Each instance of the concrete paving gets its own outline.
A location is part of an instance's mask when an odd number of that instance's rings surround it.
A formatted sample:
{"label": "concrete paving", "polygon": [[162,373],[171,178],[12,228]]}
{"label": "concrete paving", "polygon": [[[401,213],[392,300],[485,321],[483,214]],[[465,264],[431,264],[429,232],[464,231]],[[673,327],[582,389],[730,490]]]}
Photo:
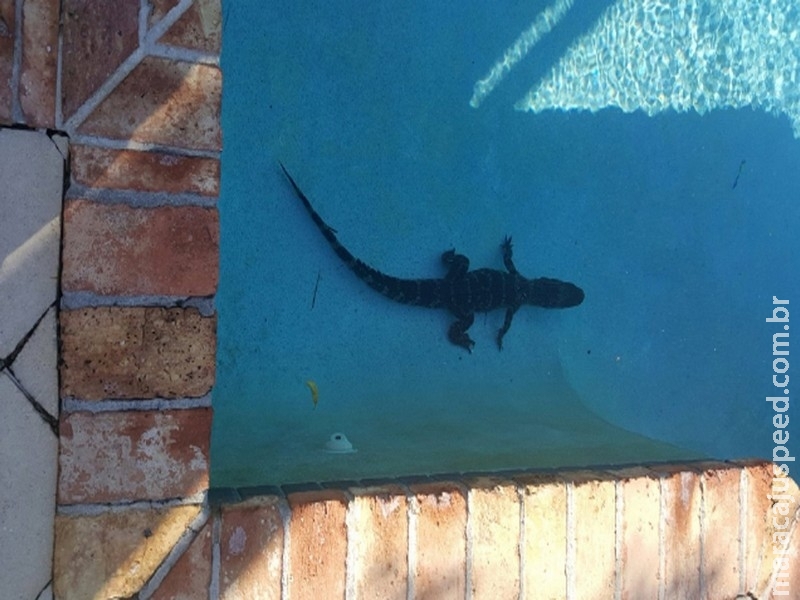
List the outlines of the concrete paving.
{"label": "concrete paving", "polygon": [[0,296],[0,539],[0,589],[5,600],[43,600],[51,597],[53,526],[56,488],[58,440],[55,429],[58,413],[56,312],[65,142],[62,138],[53,139],[41,132],[0,128]]}

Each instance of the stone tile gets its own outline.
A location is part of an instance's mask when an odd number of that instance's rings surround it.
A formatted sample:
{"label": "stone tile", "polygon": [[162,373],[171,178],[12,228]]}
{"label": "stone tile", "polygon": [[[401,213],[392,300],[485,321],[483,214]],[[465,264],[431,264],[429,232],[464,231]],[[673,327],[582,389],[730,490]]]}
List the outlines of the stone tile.
{"label": "stone tile", "polygon": [[411,510],[417,513],[417,540],[415,574],[415,597],[421,600],[462,599],[466,597],[466,543],[467,503],[465,494],[457,484],[445,482],[420,484],[409,486],[413,497]]}
{"label": "stone tile", "polygon": [[62,289],[69,291],[87,291],[107,295],[145,295],[210,296],[216,292],[219,256],[219,218],[217,210],[192,206],[148,208],[133,208],[120,204],[103,204],[82,200],[67,202],[64,213],[64,239],[62,257]]}
{"label": "stone tile", "polygon": [[14,56],[15,6],[15,0],[0,0],[0,123],[8,124],[12,123],[12,76]]}
{"label": "stone tile", "polygon": [[0,370],[0,539],[4,540],[0,545],[0,589],[2,598],[35,598],[51,577],[57,446],[57,439],[9,378]]}
{"label": "stone tile", "polygon": [[222,84],[221,70],[217,67],[148,56],[111,92],[77,130],[83,134],[184,148],[210,150],[221,150],[220,108]]}
{"label": "stone tile", "polygon": [[664,475],[662,480],[664,499],[666,510],[664,527],[665,577],[665,598],[692,598],[701,596],[700,581],[700,568],[701,564],[700,547],[701,531],[700,527],[701,495],[699,474],[692,471],[685,470]]}
{"label": "stone tile", "polygon": [[0,321],[0,357],[7,357],[56,299],[60,238],[60,220],[63,178],[63,157],[52,141],[43,133],[19,130],[0,129],[0,188],[3,192],[0,196],[0,306],[3,312]]}
{"label": "stone tile", "polygon": [[707,597],[713,599],[734,598],[739,590],[739,543],[741,534],[739,526],[739,513],[740,469],[731,465],[708,467],[701,476],[701,487],[703,494],[703,532],[704,538],[701,546],[703,550],[702,573]]}
{"label": "stone tile", "polygon": [[517,479],[523,490],[524,522],[524,589],[529,596],[534,591],[539,598],[566,598],[566,576],[565,572],[567,540],[566,518],[566,487],[563,480],[555,476],[525,476]]}
{"label": "stone tile", "polygon": [[55,307],[51,307],[17,357],[12,366],[14,374],[21,384],[50,415],[57,417],[59,396],[58,391],[57,346],[57,332],[56,311]]}
{"label": "stone tile", "polygon": [[119,0],[112,2],[93,3],[82,0],[63,0],[62,91],[64,120],[69,119],[74,113],[109,77],[138,46],[138,28],[139,0]]}
{"label": "stone tile", "polygon": [[655,598],[659,596],[659,533],[660,511],[660,484],[657,476],[645,469],[638,468],[614,472],[620,481],[622,500],[622,519],[620,525],[622,529],[621,562],[621,599],[626,600],[635,600],[646,597]]}
{"label": "stone tile", "polygon": [[198,397],[207,393],[213,384],[215,373],[215,317],[204,317],[194,308],[121,307],[98,307],[62,311],[60,316],[61,338],[61,395],[90,400],[110,398],[153,398]]}
{"label": "stone tile", "polygon": [[22,24],[22,60],[20,76],[19,98],[26,124],[30,126],[44,128],[55,128],[56,81],[60,0],[27,0],[23,3]]}
{"label": "stone tile", "polygon": [[615,481],[596,477],[597,473],[588,472],[584,473],[577,472],[568,474],[573,487],[575,561],[574,566],[574,592],[576,598],[614,598],[615,582]]}
{"label": "stone tile", "polygon": [[[188,48],[213,54],[219,54],[221,46],[222,21],[220,0],[196,0],[189,8],[160,39],[160,43]],[[173,0],[155,0],[150,3],[154,6],[150,18],[151,26],[160,20],[177,2]]]}
{"label": "stone tile", "polygon": [[347,500],[343,492],[327,490],[314,492],[300,492],[292,494],[287,497],[291,510],[291,518],[289,528],[290,543],[289,562],[290,567],[288,596],[294,600],[314,600],[318,598],[343,599],[345,592],[345,570],[347,550],[347,537],[345,523]]}
{"label": "stone tile", "polygon": [[519,586],[520,560],[519,552],[521,507],[516,485],[512,482],[491,478],[482,478],[468,482],[469,521],[472,534],[472,561],[471,578],[472,596],[475,600],[518,597],[520,592]]}
{"label": "stone tile", "polygon": [[352,547],[348,549],[350,557],[349,567],[352,571],[355,584],[355,597],[360,598],[375,598],[405,600],[408,594],[408,502],[404,491],[399,486],[385,486],[376,488],[350,488],[353,496],[348,513],[348,533]]}
{"label": "stone tile", "polygon": [[36,596],[36,600],[53,600],[54,596],[53,595],[53,590],[52,581],[50,581],[46,587],[40,592],[38,596]]}
{"label": "stone tile", "polygon": [[161,192],[174,194],[187,193],[216,197],[219,193],[220,163],[217,159],[181,156],[170,154],[129,150],[113,150],[74,144],[71,148],[72,158],[72,175],[75,182],[88,186],[102,188],[123,189],[146,192]]}
{"label": "stone tile", "polygon": [[211,419],[211,409],[199,408],[185,410],[108,412],[94,413],[79,412],[62,415],[60,430],[59,480],[58,497],[61,504],[84,503],[101,503],[188,497],[207,490],[209,478],[209,450]]}
{"label": "stone tile", "polygon": [[230,506],[223,507],[220,535],[220,600],[246,600],[251,599],[280,600],[284,539],[285,534],[281,512],[280,499],[266,497]]}
{"label": "stone tile", "polygon": [[154,594],[150,596],[150,600],[210,600],[209,591],[211,580],[211,562],[212,558],[211,537],[211,524],[207,523],[200,531],[184,553],[176,562]]}
{"label": "stone tile", "polygon": [[128,598],[136,594],[151,576],[200,512],[200,506],[179,506],[166,508],[116,510],[91,516],[57,516],[55,530],[54,585],[55,596],[60,600],[85,600],[91,598]]}

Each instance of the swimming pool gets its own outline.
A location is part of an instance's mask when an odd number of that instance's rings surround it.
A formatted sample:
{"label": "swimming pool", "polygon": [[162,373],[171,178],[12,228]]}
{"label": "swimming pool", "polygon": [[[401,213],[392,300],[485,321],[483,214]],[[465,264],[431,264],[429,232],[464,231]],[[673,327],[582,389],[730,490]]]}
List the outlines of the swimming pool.
{"label": "swimming pool", "polygon": [[[767,322],[777,300],[797,299],[798,163],[798,10],[789,1],[760,4],[732,1],[659,2],[626,0],[575,6],[569,1],[504,4],[411,2],[399,7],[376,3],[356,8],[345,2],[240,2],[225,8],[221,277],[212,462],[212,485],[230,486],[536,467],[602,465],[706,457],[772,456],[773,406],[765,398],[785,395],[772,383],[776,370],[773,343],[784,322]],[[364,284],[332,250],[280,171],[280,161],[351,254],[384,273],[406,279],[446,277],[440,255],[451,248],[470,258],[472,268],[506,269],[500,244],[512,235],[514,265],[527,278],[550,277],[576,284],[586,293],[581,305],[556,311],[528,305],[517,310],[500,351],[495,339],[505,317],[502,309],[474,316],[472,353],[449,342],[448,330],[455,318],[445,310],[395,303]],[[354,452],[331,452],[331,435],[344,434]]]}

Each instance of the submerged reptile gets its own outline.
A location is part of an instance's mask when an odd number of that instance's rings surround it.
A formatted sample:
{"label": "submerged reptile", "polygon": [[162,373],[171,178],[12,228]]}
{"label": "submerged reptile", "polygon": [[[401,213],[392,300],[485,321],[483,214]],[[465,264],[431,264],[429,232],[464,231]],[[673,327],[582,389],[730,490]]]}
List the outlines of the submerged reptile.
{"label": "submerged reptile", "polygon": [[512,241],[507,236],[501,246],[505,271],[485,268],[469,271],[469,258],[450,249],[442,254],[442,261],[449,270],[443,278],[431,279],[402,279],[385,274],[373,268],[354,256],[338,241],[335,230],[324,222],[284,166],[280,164],[284,174],[315,223],[338,256],[365,283],[388,298],[404,304],[449,310],[457,319],[449,328],[448,337],[451,342],[471,352],[474,342],[467,333],[474,320],[474,313],[506,308],[505,320],[497,335],[498,348],[502,349],[503,338],[509,329],[515,312],[524,304],[548,308],[566,308],[580,305],[584,298],[584,292],[574,284],[550,278],[527,279],[518,272],[512,260]]}

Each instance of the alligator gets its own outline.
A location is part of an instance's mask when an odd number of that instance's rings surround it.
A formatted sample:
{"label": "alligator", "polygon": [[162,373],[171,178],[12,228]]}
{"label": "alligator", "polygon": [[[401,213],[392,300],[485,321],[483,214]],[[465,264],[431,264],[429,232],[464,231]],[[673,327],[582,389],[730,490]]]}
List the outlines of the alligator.
{"label": "alligator", "polygon": [[314,222],[340,259],[368,286],[394,301],[409,305],[448,310],[457,318],[448,329],[448,341],[471,352],[475,343],[467,333],[474,320],[474,313],[506,308],[505,320],[496,337],[498,348],[502,350],[504,337],[510,327],[514,314],[523,304],[547,308],[566,308],[580,305],[584,299],[584,291],[574,284],[556,279],[542,277],[529,280],[519,273],[512,260],[512,240],[507,235],[501,245],[503,262],[507,271],[485,268],[469,271],[469,259],[451,249],[444,252],[441,258],[448,271],[443,278],[429,279],[403,279],[384,274],[356,257],[341,244],[336,236],[337,232],[322,219],[283,164],[279,163],[284,174]]}

